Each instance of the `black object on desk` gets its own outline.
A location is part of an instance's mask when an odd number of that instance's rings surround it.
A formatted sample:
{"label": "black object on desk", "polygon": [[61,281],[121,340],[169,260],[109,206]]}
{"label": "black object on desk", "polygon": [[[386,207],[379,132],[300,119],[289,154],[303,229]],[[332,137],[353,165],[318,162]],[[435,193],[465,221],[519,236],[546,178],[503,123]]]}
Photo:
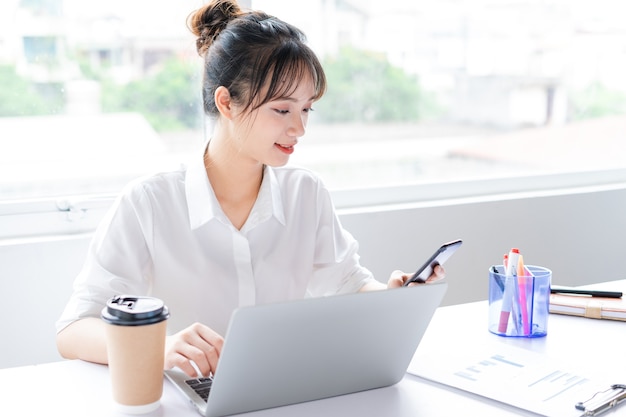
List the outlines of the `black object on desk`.
{"label": "black object on desk", "polygon": [[551,293],[565,294],[584,295],[595,297],[616,298],[622,298],[622,292],[616,291],[591,290],[587,290],[571,288],[558,287],[552,286],[551,289]]}

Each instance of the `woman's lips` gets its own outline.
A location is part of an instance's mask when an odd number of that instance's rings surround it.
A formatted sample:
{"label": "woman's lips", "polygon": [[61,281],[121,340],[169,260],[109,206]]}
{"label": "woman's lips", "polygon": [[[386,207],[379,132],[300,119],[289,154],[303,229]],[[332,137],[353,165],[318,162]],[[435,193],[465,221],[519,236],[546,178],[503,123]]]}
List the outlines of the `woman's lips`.
{"label": "woman's lips", "polygon": [[287,146],[285,145],[281,145],[277,143],[274,145],[282,152],[286,154],[292,154],[294,151],[294,146],[292,145]]}

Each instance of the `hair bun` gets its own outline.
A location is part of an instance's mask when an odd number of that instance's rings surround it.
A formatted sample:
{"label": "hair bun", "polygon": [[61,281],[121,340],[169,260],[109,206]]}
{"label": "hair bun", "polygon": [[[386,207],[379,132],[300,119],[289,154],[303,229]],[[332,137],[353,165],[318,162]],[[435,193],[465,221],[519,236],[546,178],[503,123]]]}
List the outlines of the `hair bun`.
{"label": "hair bun", "polygon": [[192,33],[197,36],[196,45],[197,50],[200,55],[204,55],[215,39],[230,21],[240,16],[243,12],[235,0],[214,0],[191,14],[188,20],[188,26]]}

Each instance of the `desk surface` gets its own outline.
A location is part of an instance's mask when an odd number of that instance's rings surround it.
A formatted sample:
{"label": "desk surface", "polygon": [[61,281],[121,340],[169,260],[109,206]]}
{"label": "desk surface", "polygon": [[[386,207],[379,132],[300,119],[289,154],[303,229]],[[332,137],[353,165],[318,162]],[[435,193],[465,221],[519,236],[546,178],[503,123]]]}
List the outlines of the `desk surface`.
{"label": "desk surface", "polygon": [[[436,313],[417,351],[416,358],[424,351],[431,351],[442,345],[458,344],[460,349],[466,342],[478,346],[499,346],[507,344],[564,359],[592,361],[600,366],[612,366],[618,375],[626,376],[626,366],[622,360],[626,346],[626,323],[556,315],[550,315],[547,337],[534,339],[508,338],[496,336],[487,331],[487,305],[485,301],[439,308]],[[27,415],[104,416],[116,416],[111,406],[108,367],[79,361],[63,361],[39,365],[4,369],[0,370],[0,415]],[[499,417],[516,416],[536,416],[534,414],[435,383],[407,374],[403,380],[394,386],[322,400],[244,414],[249,417],[318,416],[336,416],[357,415],[361,417],[377,416],[447,416],[461,414]],[[166,380],[160,409],[146,416],[199,416],[196,412],[170,383]],[[594,288],[626,290],[626,280],[593,285]],[[626,406],[602,415],[609,417],[626,416]],[[606,342],[598,347],[598,338]]]}

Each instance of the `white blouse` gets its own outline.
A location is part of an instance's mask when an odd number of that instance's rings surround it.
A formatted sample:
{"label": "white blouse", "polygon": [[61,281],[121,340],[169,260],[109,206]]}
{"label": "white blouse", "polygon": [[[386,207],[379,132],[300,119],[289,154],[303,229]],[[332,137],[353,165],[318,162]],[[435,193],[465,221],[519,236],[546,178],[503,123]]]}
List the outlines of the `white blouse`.
{"label": "white blouse", "polygon": [[319,178],[305,169],[289,167],[274,168],[266,167],[258,197],[244,226],[238,231],[222,211],[206,174],[202,157],[198,157],[186,168],[143,178],[128,185],[95,231],[83,269],[75,280],[73,293],[57,325],[58,332],[74,321],[86,317],[98,317],[107,300],[117,294],[148,295],[162,299],[170,310],[168,333],[174,333],[196,322],[201,322],[224,336],[231,313],[239,306],[267,303],[317,296],[354,292],[374,279],[370,271],[359,264],[358,243],[340,224],[331,201],[329,193]]}

